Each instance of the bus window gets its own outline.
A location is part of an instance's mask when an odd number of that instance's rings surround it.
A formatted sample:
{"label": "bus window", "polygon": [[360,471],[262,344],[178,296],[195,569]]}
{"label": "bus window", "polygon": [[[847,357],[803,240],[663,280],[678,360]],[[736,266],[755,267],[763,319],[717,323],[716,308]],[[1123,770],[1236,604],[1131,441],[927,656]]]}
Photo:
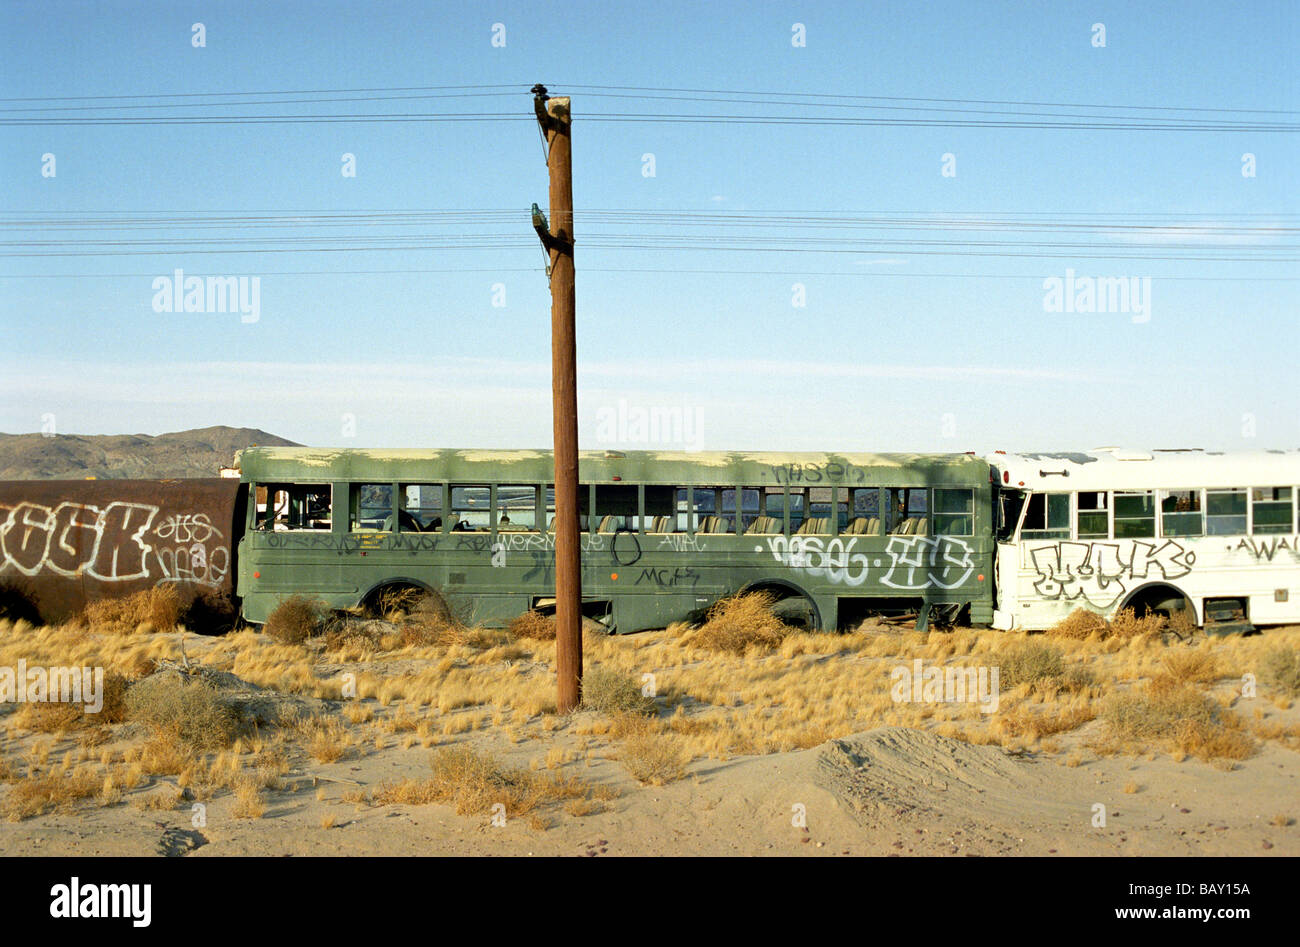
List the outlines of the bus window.
{"label": "bus window", "polygon": [[371,484],[351,484],[349,532],[389,531],[393,531],[392,502],[392,485],[387,483]]}
{"label": "bus window", "polygon": [[1155,537],[1155,506],[1152,491],[1115,491],[1114,496],[1114,536],[1118,539]]}
{"label": "bus window", "polygon": [[1070,539],[1070,495],[1066,493],[1033,493],[1029,497],[1021,533],[1023,539]]}
{"label": "bus window", "polygon": [[537,499],[538,487],[534,485],[508,485],[504,484],[497,487],[497,527],[499,531],[512,532],[537,532]]}
{"label": "bus window", "polygon": [[1245,489],[1231,489],[1229,490],[1209,490],[1206,494],[1206,531],[1208,535],[1244,535],[1247,531],[1247,495]]}
{"label": "bus window", "polygon": [[645,490],[645,518],[642,529],[648,533],[669,533],[674,531],[674,520],[675,516],[674,501],[675,490],[672,486],[654,485],[646,485]]}
{"label": "bus window", "polygon": [[330,485],[272,484],[266,486],[267,501],[264,518],[259,520],[259,529],[280,531],[293,530],[330,530],[332,503]]}
{"label": "bus window", "polygon": [[1162,536],[1202,536],[1205,532],[1202,513],[1201,490],[1160,490]]}
{"label": "bus window", "polygon": [[1009,541],[1015,533],[1025,501],[1025,493],[1015,490],[1004,490],[999,492],[998,500],[999,504],[998,509],[999,521],[997,535],[998,541]]}
{"label": "bus window", "polygon": [[1262,534],[1291,533],[1293,528],[1292,501],[1292,487],[1265,487],[1252,489],[1253,533]]}
{"label": "bus window", "polygon": [[734,531],[735,509],[735,489],[726,487],[694,487],[694,531],[699,534],[715,534],[730,533]]}
{"label": "bus window", "polygon": [[973,536],[974,497],[972,490],[936,488],[934,492],[934,533],[942,535]]}
{"label": "bus window", "polygon": [[490,523],[490,490],[488,486],[451,486],[450,518],[452,522],[452,531],[460,532],[471,531],[488,531]]}
{"label": "bus window", "polygon": [[1106,539],[1109,534],[1108,509],[1108,494],[1104,492],[1078,492],[1077,497],[1078,509],[1076,519],[1077,535],[1079,539]]}
{"label": "bus window", "polygon": [[848,488],[848,522],[843,531],[848,535],[881,535],[880,488],[873,487],[869,488]]}
{"label": "bus window", "polygon": [[[804,530],[804,525],[807,515],[807,489],[790,487],[787,500],[788,504],[789,528],[791,536]],[[770,505],[773,498],[769,498]]]}
{"label": "bus window", "polygon": [[754,488],[744,488],[742,493],[743,529],[746,534],[767,535],[776,535],[784,533],[784,516],[783,512],[784,490],[779,487],[758,487]]}
{"label": "bus window", "polygon": [[929,519],[927,515],[927,490],[923,488],[886,488],[885,492],[888,517],[888,532],[892,535],[924,535],[929,533]]}
{"label": "bus window", "polygon": [[835,531],[841,534],[846,532],[849,524],[849,496],[846,488],[841,487],[837,490],[836,495],[834,516],[835,520]]}
{"label": "bus window", "polygon": [[402,501],[398,524],[399,532],[440,532],[443,522],[442,512],[443,494],[442,484],[402,484],[400,488]]}
{"label": "bus window", "polygon": [[634,530],[638,509],[638,490],[635,484],[597,484],[596,489],[596,504],[593,519],[598,533],[613,533],[623,530]]}

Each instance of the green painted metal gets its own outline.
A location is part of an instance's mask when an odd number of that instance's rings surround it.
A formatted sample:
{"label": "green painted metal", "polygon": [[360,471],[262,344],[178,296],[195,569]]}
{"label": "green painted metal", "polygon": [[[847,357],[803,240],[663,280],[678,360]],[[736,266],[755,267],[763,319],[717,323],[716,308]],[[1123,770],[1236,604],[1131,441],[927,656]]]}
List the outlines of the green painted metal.
{"label": "green painted metal", "polygon": [[[918,610],[923,623],[934,605],[952,613],[968,605],[972,622],[987,623],[993,616],[993,490],[987,461],[965,454],[608,452],[582,452],[579,467],[585,510],[596,509],[582,537],[584,599],[607,610],[607,623],[621,633],[656,627],[693,616],[724,595],[759,586],[807,599],[820,627],[836,628],[842,615],[866,609]],[[302,448],[250,448],[239,457],[241,476],[254,498],[256,485],[316,484],[332,488],[334,511],[327,529],[256,529],[256,503],[251,502],[238,562],[237,586],[247,620],[262,623],[282,598],[295,593],[321,598],[334,608],[357,607],[384,586],[408,584],[436,590],[467,620],[498,624],[554,595],[554,544],[550,532],[502,529],[494,512],[481,531],[457,532],[447,504],[452,485],[533,485],[543,490],[552,480],[552,455],[544,450],[333,450]],[[693,521],[677,532],[598,531],[605,494],[596,488],[613,484],[635,491],[638,513],[667,487],[685,488],[693,501],[696,487],[761,488],[768,492],[830,487],[837,502],[855,487],[925,490],[925,509],[933,522],[934,488],[970,490],[973,502],[968,535],[851,535],[839,515],[830,517],[821,535],[797,535],[788,504],[779,504],[778,533],[695,533]],[[414,483],[441,485],[442,528],[428,532],[403,528],[399,485]],[[352,484],[390,484],[393,510],[385,530],[349,531]],[[739,493],[742,520],[752,512]]]}

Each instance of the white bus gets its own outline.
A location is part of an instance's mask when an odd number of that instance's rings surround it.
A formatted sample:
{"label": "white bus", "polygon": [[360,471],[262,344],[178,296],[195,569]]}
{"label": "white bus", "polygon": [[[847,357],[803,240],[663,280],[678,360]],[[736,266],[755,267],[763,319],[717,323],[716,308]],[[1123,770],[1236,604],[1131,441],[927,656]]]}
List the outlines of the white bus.
{"label": "white bus", "polygon": [[1110,618],[1124,607],[1140,614],[1190,608],[1197,624],[1222,630],[1300,622],[1300,551],[1297,534],[1297,493],[1300,486],[1300,450],[1218,452],[1199,450],[1137,451],[1108,448],[1079,453],[993,454],[988,458],[1000,483],[994,628],[1047,629],[1080,606]]}

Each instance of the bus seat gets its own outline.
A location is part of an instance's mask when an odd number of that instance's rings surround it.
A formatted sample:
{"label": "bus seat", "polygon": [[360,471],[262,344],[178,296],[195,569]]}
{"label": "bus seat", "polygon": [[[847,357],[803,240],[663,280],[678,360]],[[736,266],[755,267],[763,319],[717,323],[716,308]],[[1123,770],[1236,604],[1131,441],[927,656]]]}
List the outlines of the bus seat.
{"label": "bus seat", "polygon": [[796,535],[829,535],[829,517],[814,517],[805,520],[796,532]]}
{"label": "bus seat", "polygon": [[914,535],[924,536],[929,534],[929,520],[928,516],[922,516],[917,518],[917,524],[914,531]]}
{"label": "bus seat", "polygon": [[700,519],[695,533],[704,534],[715,532],[714,528],[719,517],[713,515],[709,515]]}
{"label": "bus seat", "polygon": [[600,522],[597,531],[599,533],[613,533],[617,531],[618,527],[618,522],[616,517],[612,515],[605,515]]}
{"label": "bus seat", "polygon": [[783,532],[783,524],[782,520],[775,517],[767,516],[757,516],[746,530],[746,534],[778,534]]}
{"label": "bus seat", "polygon": [[653,517],[652,525],[649,532],[654,533],[669,533],[673,532],[672,525],[672,517],[661,515]]}
{"label": "bus seat", "polygon": [[844,535],[862,535],[866,534],[868,527],[868,520],[864,517],[855,517],[847,524],[846,528],[842,531]]}
{"label": "bus seat", "polygon": [[709,530],[710,533],[717,534],[726,534],[732,532],[732,521],[730,518],[715,516],[713,518],[714,522]]}

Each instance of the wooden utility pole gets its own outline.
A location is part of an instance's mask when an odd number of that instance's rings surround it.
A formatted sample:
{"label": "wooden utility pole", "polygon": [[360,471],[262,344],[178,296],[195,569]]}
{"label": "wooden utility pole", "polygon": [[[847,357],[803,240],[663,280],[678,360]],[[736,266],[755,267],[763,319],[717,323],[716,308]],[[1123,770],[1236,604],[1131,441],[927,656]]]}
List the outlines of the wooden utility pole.
{"label": "wooden utility pole", "polygon": [[553,427],[554,449],[557,709],[560,714],[575,710],[580,702],[582,670],[581,588],[575,322],[576,316],[573,219],[570,98],[564,97],[549,98],[543,85],[533,87],[536,113],[547,143],[550,222],[533,206],[533,223],[548,253],[552,305]]}

